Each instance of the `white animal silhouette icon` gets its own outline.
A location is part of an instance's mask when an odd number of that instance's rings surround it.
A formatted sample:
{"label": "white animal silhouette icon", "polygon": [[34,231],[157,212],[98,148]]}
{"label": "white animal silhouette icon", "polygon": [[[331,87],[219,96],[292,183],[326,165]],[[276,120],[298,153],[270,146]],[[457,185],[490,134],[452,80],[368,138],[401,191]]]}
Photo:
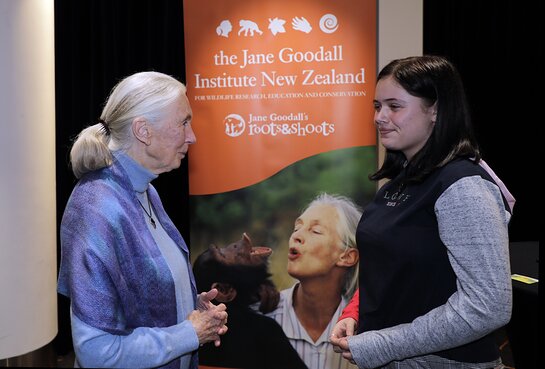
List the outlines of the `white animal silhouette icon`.
{"label": "white animal silhouette icon", "polygon": [[244,32],[244,36],[248,36],[249,32],[250,36],[254,36],[254,32],[256,32],[261,35],[263,33],[255,22],[248,20],[240,20],[239,24],[240,26],[240,30],[238,31],[238,35],[239,35],[243,32]]}

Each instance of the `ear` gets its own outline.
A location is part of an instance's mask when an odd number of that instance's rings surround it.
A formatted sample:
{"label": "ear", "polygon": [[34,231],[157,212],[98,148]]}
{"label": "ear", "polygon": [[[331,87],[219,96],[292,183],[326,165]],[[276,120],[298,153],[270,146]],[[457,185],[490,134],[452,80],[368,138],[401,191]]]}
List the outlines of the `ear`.
{"label": "ear", "polygon": [[150,127],[145,117],[137,117],[133,120],[131,128],[133,133],[137,140],[138,140],[146,145],[150,145],[151,141],[151,132]]}
{"label": "ear", "polygon": [[431,120],[434,125],[437,119],[437,103],[433,103],[435,104],[429,109],[432,109],[432,115]]}
{"label": "ear", "polygon": [[351,267],[355,265],[359,260],[359,251],[355,248],[349,247],[340,255],[339,259],[336,264],[338,266],[347,267]]}
{"label": "ear", "polygon": [[234,300],[237,294],[237,291],[230,284],[226,283],[220,283],[216,282],[212,284],[211,288],[215,288],[218,290],[218,294],[216,298],[214,299],[219,302],[226,303],[230,302]]}

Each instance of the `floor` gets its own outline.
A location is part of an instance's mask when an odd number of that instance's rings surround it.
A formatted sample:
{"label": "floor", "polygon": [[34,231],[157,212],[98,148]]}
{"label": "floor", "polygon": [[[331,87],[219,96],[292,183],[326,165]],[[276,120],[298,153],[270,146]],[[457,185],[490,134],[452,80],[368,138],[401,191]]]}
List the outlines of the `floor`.
{"label": "floor", "polygon": [[57,356],[57,363],[56,367],[59,368],[73,368],[75,357],[74,353],[75,352],[71,351],[69,353],[63,356]]}

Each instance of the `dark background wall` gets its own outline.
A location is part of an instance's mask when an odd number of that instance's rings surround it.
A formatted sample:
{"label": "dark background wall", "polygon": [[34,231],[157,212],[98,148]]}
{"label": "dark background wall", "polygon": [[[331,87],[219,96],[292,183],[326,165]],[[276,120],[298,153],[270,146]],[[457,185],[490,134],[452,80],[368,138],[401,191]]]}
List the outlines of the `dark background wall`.
{"label": "dark background wall", "polygon": [[[543,23],[538,17],[544,15],[542,2],[523,2],[512,0],[424,0],[424,52],[444,55],[450,58],[459,69],[465,82],[472,109],[477,135],[485,158],[518,200],[510,227],[510,236],[512,241],[538,241],[540,192],[537,177],[539,173],[542,116],[540,86],[542,78]],[[169,74],[185,82],[183,19],[183,0],[55,0],[57,189],[57,215],[59,223],[75,180],[68,166],[68,154],[72,138],[83,128],[97,120],[110,90],[117,81],[137,71],[154,70]],[[154,183],[160,193],[167,211],[186,239],[189,240],[187,159],[180,169],[161,175]],[[59,353],[71,349],[67,301],[59,296],[59,334],[54,342]]]}
{"label": "dark background wall", "polygon": [[479,0],[445,0],[440,1],[424,0],[424,52],[446,55],[457,65],[464,80],[473,115],[477,135],[485,159],[509,188],[517,200],[510,226],[510,236],[513,241],[539,241],[538,208],[539,196],[533,184],[540,168],[541,126],[544,120],[536,105],[541,105],[541,86],[543,74],[543,2],[530,3],[510,0],[487,1]]}

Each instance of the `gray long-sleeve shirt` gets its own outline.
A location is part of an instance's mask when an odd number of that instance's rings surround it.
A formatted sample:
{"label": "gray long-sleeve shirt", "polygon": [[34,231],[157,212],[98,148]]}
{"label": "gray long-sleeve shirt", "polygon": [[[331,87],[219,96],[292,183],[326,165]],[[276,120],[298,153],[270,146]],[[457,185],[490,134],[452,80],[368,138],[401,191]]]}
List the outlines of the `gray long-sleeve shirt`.
{"label": "gray long-sleeve shirt", "polygon": [[[368,331],[349,338],[349,347],[356,362],[360,368],[373,368],[383,366],[390,362],[420,356],[462,345],[477,339],[508,323],[510,318],[512,303],[512,288],[510,276],[507,225],[511,215],[506,211],[499,188],[493,183],[478,176],[469,176],[458,180],[442,193],[436,202],[434,208],[438,223],[440,240],[446,245],[449,260],[456,277],[456,290],[444,304],[415,319],[409,323],[397,325],[386,329]],[[448,360],[436,356],[439,362]]]}

